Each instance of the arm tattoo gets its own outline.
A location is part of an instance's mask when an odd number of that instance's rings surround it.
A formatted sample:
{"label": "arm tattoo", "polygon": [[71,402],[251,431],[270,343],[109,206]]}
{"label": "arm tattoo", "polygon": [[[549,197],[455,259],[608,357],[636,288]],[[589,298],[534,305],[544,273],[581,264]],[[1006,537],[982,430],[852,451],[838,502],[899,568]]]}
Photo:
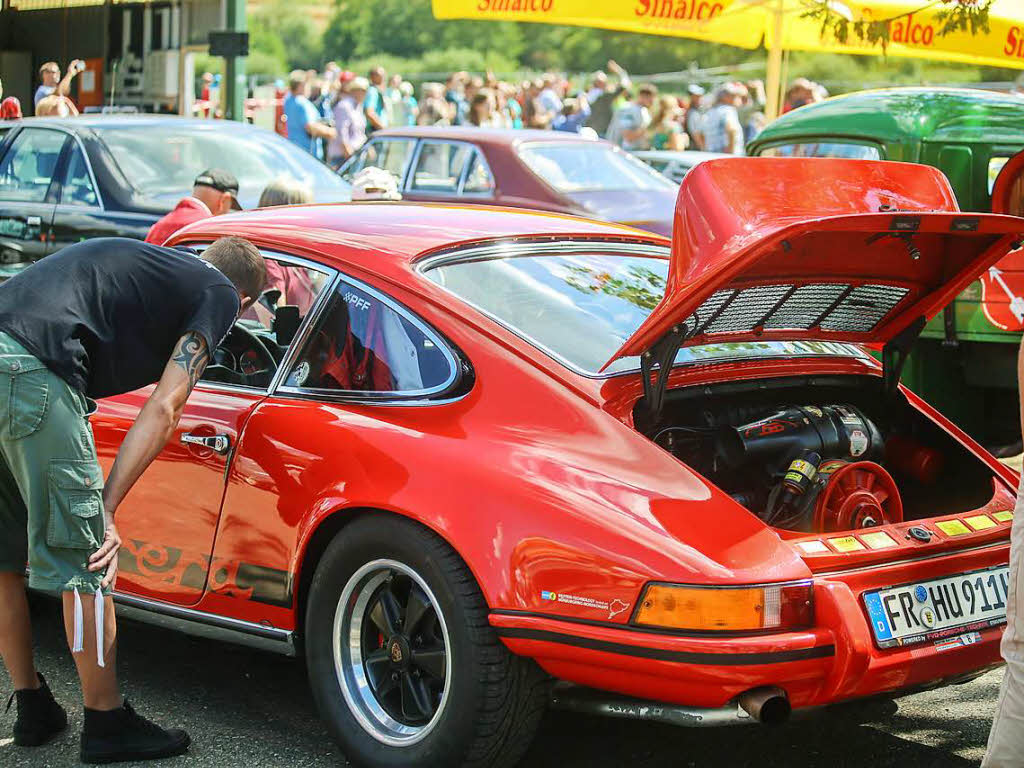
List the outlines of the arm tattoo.
{"label": "arm tattoo", "polygon": [[189,392],[193,389],[209,361],[209,353],[205,340],[199,333],[192,331],[181,338],[176,348],[172,361],[180,366],[188,376],[189,382]]}

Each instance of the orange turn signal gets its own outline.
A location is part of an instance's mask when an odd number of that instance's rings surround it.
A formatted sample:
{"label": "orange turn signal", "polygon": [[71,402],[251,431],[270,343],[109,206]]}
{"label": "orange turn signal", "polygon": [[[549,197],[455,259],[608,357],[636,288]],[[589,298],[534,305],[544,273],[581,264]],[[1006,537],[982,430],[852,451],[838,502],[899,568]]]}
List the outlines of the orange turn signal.
{"label": "orange turn signal", "polygon": [[738,587],[703,587],[652,583],[644,591],[634,623],[664,628],[712,632],[734,632],[788,629],[810,626],[813,622],[812,585],[808,582]]}

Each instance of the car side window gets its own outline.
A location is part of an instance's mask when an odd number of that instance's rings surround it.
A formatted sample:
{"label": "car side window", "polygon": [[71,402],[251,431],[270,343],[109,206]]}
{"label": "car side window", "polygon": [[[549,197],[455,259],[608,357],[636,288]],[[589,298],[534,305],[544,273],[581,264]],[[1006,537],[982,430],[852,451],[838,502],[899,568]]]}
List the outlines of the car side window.
{"label": "car side window", "polygon": [[456,372],[450,354],[446,352],[441,341],[422,326],[372,292],[352,282],[341,281],[330,299],[331,303],[314,328],[306,347],[298,357],[285,382],[284,386],[329,392],[391,393],[406,394],[437,390],[454,381]]}
{"label": "car side window", "polygon": [[210,363],[201,376],[203,381],[265,389],[273,379],[292,341],[292,336],[316,302],[317,298],[329,281],[329,273],[309,267],[289,263],[270,254],[264,254],[267,267],[267,283],[263,297],[242,315],[214,352]]}
{"label": "car side window", "polygon": [[44,202],[54,175],[60,153],[67,136],[61,131],[33,128],[26,128],[19,133],[0,162],[0,200],[22,202]]}
{"label": "car side window", "polygon": [[462,192],[467,195],[482,195],[493,194],[496,186],[494,178],[480,151],[474,151],[464,184]]}
{"label": "car side window", "polygon": [[82,148],[77,142],[73,142],[71,155],[62,188],[60,200],[61,204],[66,205],[99,206],[99,202]]}
{"label": "car side window", "polygon": [[420,150],[410,186],[410,191],[452,195],[458,191],[459,182],[466,165],[474,151],[471,145],[459,143],[424,141]]}
{"label": "car side window", "polygon": [[378,167],[388,171],[397,177],[400,185],[415,142],[411,139],[373,139],[361,148],[352,161],[346,165],[342,174],[342,178],[351,183],[356,173],[366,167]]}

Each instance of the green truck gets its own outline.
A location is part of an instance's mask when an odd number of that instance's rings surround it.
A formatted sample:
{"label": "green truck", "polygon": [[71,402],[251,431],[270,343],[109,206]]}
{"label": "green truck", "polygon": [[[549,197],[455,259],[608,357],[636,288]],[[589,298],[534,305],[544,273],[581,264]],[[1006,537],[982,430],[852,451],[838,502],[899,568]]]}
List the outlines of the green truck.
{"label": "green truck", "polygon": [[[1024,97],[970,89],[934,88],[897,88],[853,93],[796,109],[773,121],[747,148],[749,156],[809,156],[878,159],[926,164],[941,169],[950,181],[962,210],[1024,215]],[[1022,451],[1015,360],[1024,324],[1024,249],[1014,252],[974,284],[926,326],[905,367],[902,381],[976,438],[1003,456]]]}

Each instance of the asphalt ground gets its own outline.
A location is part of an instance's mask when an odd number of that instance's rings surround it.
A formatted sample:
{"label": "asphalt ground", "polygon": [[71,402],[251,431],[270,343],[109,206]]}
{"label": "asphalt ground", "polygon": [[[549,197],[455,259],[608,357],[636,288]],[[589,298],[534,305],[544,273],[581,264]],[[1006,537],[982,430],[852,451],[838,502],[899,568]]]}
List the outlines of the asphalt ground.
{"label": "asphalt ground", "polygon": [[[978,765],[983,754],[1002,671],[997,669],[970,683],[917,694],[892,702],[869,702],[818,712],[774,730],[755,725],[703,730],[550,712],[522,765],[532,768],[725,768],[885,766],[923,768]],[[223,766],[314,768],[347,764],[318,718],[300,661],[174,633],[139,624],[121,622],[118,664],[126,694],[140,712],[165,725],[185,727],[195,742],[188,756],[143,765],[188,768]],[[39,666],[72,719],[68,730],[53,743],[38,749],[16,748],[9,738],[15,709],[4,715],[0,706],[0,765],[4,768],[40,768],[76,765],[81,717],[77,679],[63,639],[56,602],[44,601],[35,607],[35,629]],[[5,699],[11,687],[5,673],[0,672],[0,687]]]}

